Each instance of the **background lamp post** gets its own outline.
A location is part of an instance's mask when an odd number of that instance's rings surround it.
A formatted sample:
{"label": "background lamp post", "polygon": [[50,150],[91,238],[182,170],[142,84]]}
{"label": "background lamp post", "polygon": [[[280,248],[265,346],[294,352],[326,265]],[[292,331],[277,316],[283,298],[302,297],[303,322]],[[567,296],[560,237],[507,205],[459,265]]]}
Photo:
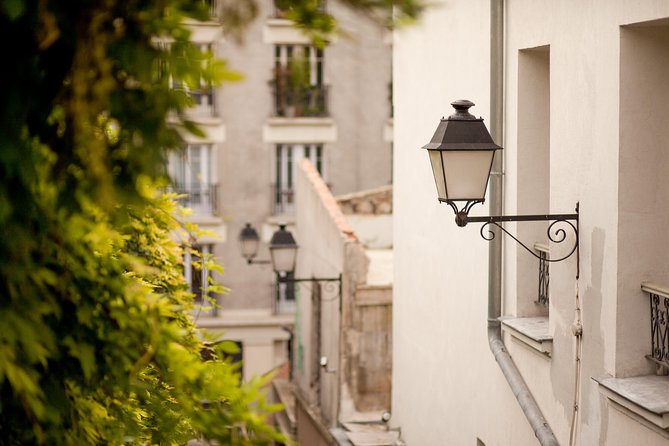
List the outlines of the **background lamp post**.
{"label": "background lamp post", "polygon": [[291,232],[286,229],[285,225],[280,225],[278,230],[272,235],[269,246],[271,260],[253,260],[257,252],[259,242],[259,238],[256,230],[248,222],[241,232],[239,237],[242,254],[247,260],[248,264],[270,263],[277,277],[278,283],[286,283],[309,282],[323,284],[330,284],[334,286],[338,284],[338,297],[341,298],[342,286],[342,274],[334,278],[296,278],[290,277],[295,270],[298,246]]}
{"label": "background lamp post", "polygon": [[489,241],[495,238],[494,232],[490,231],[486,234],[484,230],[489,225],[494,225],[512,238],[535,257],[541,258],[498,223],[510,221],[551,221],[547,231],[548,239],[555,243],[562,243],[566,238],[565,226],[561,225],[553,230],[554,226],[562,223],[573,230],[575,237],[575,244],[568,254],[560,258],[543,260],[551,262],[559,262],[571,256],[578,248],[578,203],[574,214],[554,214],[472,217],[468,215],[473,205],[485,202],[485,196],[495,151],[503,149],[493,141],[482,119],[471,115],[468,110],[476,104],[468,100],[458,100],[450,104],[455,108],[455,113],[447,118],[442,118],[430,142],[422,147],[428,151],[437,190],[438,200],[447,203],[454,211],[456,224],[461,227],[470,222],[479,222],[484,223],[480,231],[481,237]]}
{"label": "background lamp post", "polygon": [[295,270],[297,251],[298,247],[291,232],[285,229],[285,225],[280,225],[278,230],[272,236],[269,246],[271,262],[274,270],[277,274],[279,278],[283,278]]}
{"label": "background lamp post", "polygon": [[242,256],[246,259],[248,264],[269,264],[270,260],[254,260],[257,254],[259,246],[259,237],[257,231],[252,227],[250,223],[246,223],[239,236],[239,240]]}

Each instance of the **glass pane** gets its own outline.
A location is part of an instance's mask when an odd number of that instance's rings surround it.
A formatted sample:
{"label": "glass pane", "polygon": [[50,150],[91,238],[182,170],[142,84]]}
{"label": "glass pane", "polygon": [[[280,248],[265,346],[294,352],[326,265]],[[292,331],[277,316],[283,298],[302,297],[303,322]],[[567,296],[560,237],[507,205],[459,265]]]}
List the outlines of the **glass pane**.
{"label": "glass pane", "polygon": [[317,169],[319,173],[323,176],[322,159],[322,145],[317,145],[316,148],[316,162],[315,164]]}
{"label": "glass pane", "polygon": [[240,241],[242,256],[247,259],[255,257],[256,253],[257,254],[259,242],[260,241],[251,239],[249,240]]}
{"label": "glass pane", "polygon": [[293,248],[271,248],[270,250],[272,265],[275,271],[280,273],[283,272],[290,272],[294,270],[295,266],[295,262],[297,250],[294,246]]}
{"label": "glass pane", "polygon": [[452,200],[471,200],[484,199],[492,160],[495,151],[443,151],[443,160],[447,185],[448,198]]}
{"label": "glass pane", "polygon": [[190,174],[190,185],[191,189],[195,189],[199,187],[199,183],[201,180],[202,175],[201,174],[202,169],[201,156],[201,147],[198,145],[189,145],[188,149],[188,153]]}
{"label": "glass pane", "polygon": [[446,193],[445,182],[443,172],[441,151],[431,150],[428,151],[432,167],[433,175],[435,179],[438,197],[442,199],[446,199]]}

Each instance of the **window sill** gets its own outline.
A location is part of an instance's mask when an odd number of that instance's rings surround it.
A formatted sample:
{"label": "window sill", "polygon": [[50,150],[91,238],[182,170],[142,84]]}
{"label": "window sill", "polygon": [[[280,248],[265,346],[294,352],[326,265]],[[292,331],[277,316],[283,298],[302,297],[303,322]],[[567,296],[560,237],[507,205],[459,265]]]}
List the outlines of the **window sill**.
{"label": "window sill", "polygon": [[624,378],[617,378],[609,377],[593,378],[599,385],[599,391],[608,398],[611,403],[625,413],[643,418],[661,429],[669,429],[669,377],[652,375]]}
{"label": "window sill", "polygon": [[553,337],[549,332],[549,324],[548,317],[528,317],[524,318],[506,318],[501,320],[503,329],[511,335],[516,340],[530,347],[546,357],[550,357],[552,352]]}
{"label": "window sill", "polygon": [[284,143],[288,142],[297,143],[315,143],[313,142],[326,143],[337,141],[337,129],[333,119],[328,117],[300,117],[294,118],[274,117],[268,119],[263,129],[263,138],[264,142],[275,143]]}
{"label": "window sill", "polygon": [[293,21],[283,18],[268,18],[263,29],[263,43],[270,44],[276,44],[311,45],[312,43],[308,35],[298,28],[295,25]]}

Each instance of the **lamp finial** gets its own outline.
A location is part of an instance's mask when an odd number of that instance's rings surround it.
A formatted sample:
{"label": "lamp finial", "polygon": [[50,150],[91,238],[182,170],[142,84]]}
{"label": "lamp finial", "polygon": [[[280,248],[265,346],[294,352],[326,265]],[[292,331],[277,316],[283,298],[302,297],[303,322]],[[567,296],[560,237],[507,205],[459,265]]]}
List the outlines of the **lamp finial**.
{"label": "lamp finial", "polygon": [[457,112],[448,117],[449,120],[474,120],[477,118],[468,112],[469,108],[475,105],[472,101],[466,100],[457,100],[451,103],[451,104]]}

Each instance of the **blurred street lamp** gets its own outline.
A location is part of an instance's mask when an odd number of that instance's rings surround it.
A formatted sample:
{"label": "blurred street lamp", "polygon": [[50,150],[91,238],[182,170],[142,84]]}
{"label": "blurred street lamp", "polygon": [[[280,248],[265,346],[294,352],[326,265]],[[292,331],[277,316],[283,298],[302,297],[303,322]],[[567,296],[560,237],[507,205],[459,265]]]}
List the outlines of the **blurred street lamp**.
{"label": "blurred street lamp", "polygon": [[298,246],[291,232],[287,230],[284,224],[279,225],[279,229],[272,235],[269,246],[271,260],[254,260],[258,250],[259,244],[259,237],[257,231],[252,227],[250,223],[246,223],[239,236],[240,246],[243,257],[247,259],[248,264],[271,264],[273,269],[277,276],[277,282],[282,283],[313,282],[335,282],[339,284],[339,289],[338,294],[341,298],[341,287],[342,279],[341,274],[335,278],[294,278],[290,277],[295,270],[296,264]]}

